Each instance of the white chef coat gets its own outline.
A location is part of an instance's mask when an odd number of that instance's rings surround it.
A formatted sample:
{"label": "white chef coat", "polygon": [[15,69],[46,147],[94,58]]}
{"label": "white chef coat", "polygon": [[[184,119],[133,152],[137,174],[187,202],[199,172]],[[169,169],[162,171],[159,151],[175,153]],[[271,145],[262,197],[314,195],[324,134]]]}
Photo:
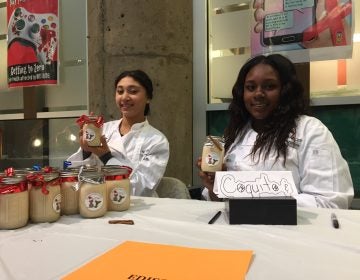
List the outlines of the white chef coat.
{"label": "white chef coat", "polygon": [[[123,165],[131,167],[133,170],[130,177],[130,182],[132,189],[132,195],[141,196],[157,196],[155,191],[157,186],[164,174],[169,157],[169,144],[167,139],[161,132],[150,125],[147,120],[141,123],[137,123],[132,126],[130,131],[125,136],[120,136],[119,127],[121,120],[116,120],[104,123],[103,128],[103,135],[106,137],[108,145],[113,157],[105,165]],[[67,160],[71,162],[72,167],[83,165],[95,165],[99,166],[103,165],[102,161],[95,155],[93,154],[88,158],[84,160],[81,147],[77,152],[70,156]]]}
{"label": "white chef coat", "polygon": [[296,197],[298,206],[307,207],[348,208],[350,205],[354,195],[354,191],[351,177],[348,165],[342,156],[339,148],[331,133],[325,125],[319,120],[313,117],[306,116],[302,116],[297,120],[296,135],[295,139],[289,139],[289,144],[287,157],[285,167],[283,164],[283,155],[276,161],[276,151],[272,151],[265,161],[262,156],[256,163],[257,156],[254,160],[250,154],[257,136],[257,133],[248,125],[243,134],[236,139],[227,152],[225,159],[226,166],[228,171],[254,171],[252,170],[277,171],[287,170],[291,171],[297,188],[299,193]]}

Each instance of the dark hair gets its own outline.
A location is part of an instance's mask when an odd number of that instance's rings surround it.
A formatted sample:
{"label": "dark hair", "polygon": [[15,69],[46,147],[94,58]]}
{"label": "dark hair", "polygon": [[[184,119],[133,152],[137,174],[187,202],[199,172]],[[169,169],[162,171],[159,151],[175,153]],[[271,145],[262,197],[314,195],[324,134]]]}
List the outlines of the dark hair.
{"label": "dark hair", "polygon": [[[128,71],[125,71],[116,77],[114,85],[116,90],[118,82],[122,79],[126,77],[130,77],[132,78],[145,88],[146,93],[147,97],[151,100],[153,97],[153,87],[151,79],[149,77],[144,71],[140,70],[132,70]],[[146,104],[145,111],[144,109],[144,114],[145,116],[149,114],[150,112],[150,104]]]}
{"label": "dark hair", "polygon": [[232,94],[233,98],[229,106],[230,117],[230,121],[225,131],[225,149],[227,150],[241,132],[242,134],[243,129],[252,118],[248,111],[246,110],[244,102],[244,85],[246,77],[250,70],[255,66],[261,64],[269,65],[278,73],[281,85],[279,104],[272,114],[268,117],[263,131],[259,132],[253,148],[251,152],[251,156],[255,157],[256,152],[259,151],[258,161],[261,155],[264,151],[264,159],[268,157],[272,148],[277,150],[277,160],[281,154],[284,156],[284,165],[286,160],[288,141],[289,137],[295,136],[296,130],[296,119],[301,115],[306,114],[308,102],[305,97],[303,88],[296,75],[296,70],[294,64],[287,58],[279,54],[272,54],[267,56],[262,55],[252,58],[245,63],[241,69],[232,90]]}

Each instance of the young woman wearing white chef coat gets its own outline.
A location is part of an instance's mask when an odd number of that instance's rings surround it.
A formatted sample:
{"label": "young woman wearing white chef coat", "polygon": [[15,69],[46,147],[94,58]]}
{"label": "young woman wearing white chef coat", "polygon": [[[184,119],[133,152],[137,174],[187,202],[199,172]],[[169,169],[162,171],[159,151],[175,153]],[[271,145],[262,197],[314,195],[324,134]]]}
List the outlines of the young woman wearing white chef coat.
{"label": "young woman wearing white chef coat", "polygon": [[156,188],[165,171],[169,157],[169,144],[167,138],[161,132],[150,125],[146,118],[150,109],[149,105],[153,95],[153,88],[151,80],[146,73],[140,70],[122,72],[115,80],[115,101],[122,115],[121,119],[104,123],[100,147],[92,147],[88,146],[87,142],[82,140],[82,128],[79,133],[80,145],[79,150],[68,158],[72,167],[83,165],[124,165],[132,168],[130,179],[132,190],[132,195],[143,196],[156,196]]}
{"label": "young woman wearing white chef coat", "polygon": [[[230,116],[230,121],[225,131],[225,170],[234,171],[250,171],[255,170],[278,171],[287,170],[291,171],[299,193],[296,197],[298,206],[305,207],[349,208],[354,195],[354,190],[348,164],[343,158],[336,142],[331,133],[324,124],[317,119],[306,115],[306,103],[302,86],[297,78],[295,68],[292,62],[280,54],[273,54],[268,56],[258,56],[249,60],[241,69],[232,91],[233,99],[229,106]],[[200,171],[199,174],[205,187],[202,195],[212,200],[219,200],[213,192],[214,174]],[[201,167],[201,157],[196,164]]]}

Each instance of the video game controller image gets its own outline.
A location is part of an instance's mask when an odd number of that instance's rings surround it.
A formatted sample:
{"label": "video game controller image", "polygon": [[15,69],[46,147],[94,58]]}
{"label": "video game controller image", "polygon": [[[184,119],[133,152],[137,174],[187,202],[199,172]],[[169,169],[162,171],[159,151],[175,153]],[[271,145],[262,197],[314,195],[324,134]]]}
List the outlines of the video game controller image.
{"label": "video game controller image", "polygon": [[8,28],[8,50],[12,43],[17,41],[27,46],[31,46],[36,53],[39,63],[46,64],[50,64],[54,59],[57,48],[58,37],[57,35],[58,19],[56,15],[52,14],[38,14],[32,13],[21,7],[15,9],[10,18]]}

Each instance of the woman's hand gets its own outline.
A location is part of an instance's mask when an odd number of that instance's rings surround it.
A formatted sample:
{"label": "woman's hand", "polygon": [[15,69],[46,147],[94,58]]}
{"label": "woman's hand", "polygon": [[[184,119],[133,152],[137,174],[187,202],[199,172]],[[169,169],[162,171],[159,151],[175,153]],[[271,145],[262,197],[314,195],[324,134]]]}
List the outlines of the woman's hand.
{"label": "woman's hand", "polygon": [[198,174],[201,179],[202,183],[203,186],[208,189],[209,195],[211,200],[215,201],[219,201],[222,200],[217,197],[217,196],[213,191],[214,184],[215,174],[214,172],[205,172],[201,170],[201,163],[202,159],[203,158],[199,157],[196,163],[196,165],[199,169],[199,173]]}

